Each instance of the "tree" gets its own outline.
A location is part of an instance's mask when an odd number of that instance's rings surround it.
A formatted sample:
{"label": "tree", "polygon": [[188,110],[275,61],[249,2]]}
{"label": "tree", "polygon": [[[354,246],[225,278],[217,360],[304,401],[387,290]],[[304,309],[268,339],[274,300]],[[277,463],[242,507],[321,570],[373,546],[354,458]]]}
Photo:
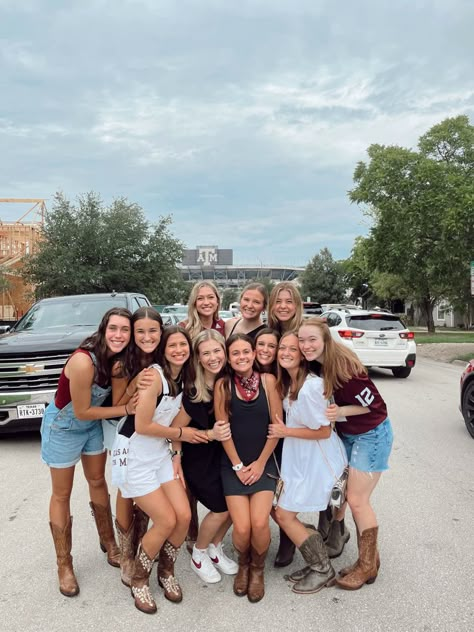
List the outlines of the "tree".
{"label": "tree", "polygon": [[98,195],[91,192],[79,197],[76,206],[61,193],[56,194],[52,209],[46,216],[38,251],[24,261],[23,276],[36,287],[37,298],[58,295],[119,291],[140,291],[146,293],[153,303],[173,302],[182,290],[181,274],[177,266],[182,257],[183,244],[172,235],[169,229],[171,217],[160,217],[157,224],[151,225],[146,219],[140,206],[119,197],[106,208]]}
{"label": "tree", "polygon": [[344,301],[347,285],[345,280],[344,267],[342,263],[334,260],[330,251],[326,248],[320,250],[319,254],[315,255],[307,265],[301,276],[301,287],[300,291],[303,298],[310,296],[312,299],[321,303],[339,303]]}
{"label": "tree", "polygon": [[238,300],[240,292],[235,288],[226,288],[222,293],[221,298],[222,308],[228,310],[231,303],[239,301]]}
{"label": "tree", "polygon": [[358,163],[354,175],[355,186],[349,194],[352,201],[364,205],[365,213],[373,219],[370,237],[369,259],[372,270],[399,276],[399,285],[406,288],[407,296],[418,302],[424,312],[429,331],[434,331],[433,307],[442,298],[454,299],[464,294],[468,276],[468,269],[474,234],[474,183],[472,178],[474,129],[466,117],[456,117],[435,126],[419,139],[419,152],[394,146],[373,145],[368,149],[369,163]]}

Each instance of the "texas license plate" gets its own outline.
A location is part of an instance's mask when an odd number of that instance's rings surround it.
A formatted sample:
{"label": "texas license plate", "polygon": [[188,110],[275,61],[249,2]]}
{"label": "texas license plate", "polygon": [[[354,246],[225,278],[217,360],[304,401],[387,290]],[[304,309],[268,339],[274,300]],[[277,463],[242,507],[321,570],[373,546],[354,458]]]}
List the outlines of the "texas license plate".
{"label": "texas license plate", "polygon": [[375,346],[381,346],[385,347],[388,346],[388,340],[386,339],[379,339],[375,338],[374,341]]}
{"label": "texas license plate", "polygon": [[45,409],[45,404],[28,404],[24,405],[17,405],[17,412],[18,418],[31,418],[42,417],[44,413]]}

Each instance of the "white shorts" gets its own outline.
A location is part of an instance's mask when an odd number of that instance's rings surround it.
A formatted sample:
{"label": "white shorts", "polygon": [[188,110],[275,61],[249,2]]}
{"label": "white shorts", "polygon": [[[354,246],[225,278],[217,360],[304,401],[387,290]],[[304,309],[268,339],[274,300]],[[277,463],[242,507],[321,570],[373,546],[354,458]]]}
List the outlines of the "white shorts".
{"label": "white shorts", "polygon": [[135,434],[131,437],[127,462],[127,469],[126,482],[120,488],[121,493],[124,498],[135,498],[146,495],[156,490],[163,484],[173,480],[173,467],[168,444],[165,439]]}

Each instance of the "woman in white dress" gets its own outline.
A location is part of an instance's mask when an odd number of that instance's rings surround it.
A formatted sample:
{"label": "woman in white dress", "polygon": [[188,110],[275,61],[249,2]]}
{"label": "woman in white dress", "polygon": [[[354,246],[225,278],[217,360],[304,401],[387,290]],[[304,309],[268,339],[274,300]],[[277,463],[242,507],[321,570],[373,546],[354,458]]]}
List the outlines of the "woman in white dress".
{"label": "woman in white dress", "polygon": [[335,575],[320,533],[309,529],[298,519],[298,513],[303,512],[321,511],[327,507],[333,485],[348,463],[343,444],[332,428],[325,414],[328,403],[323,396],[323,380],[309,371],[299,349],[298,338],[295,332],[283,333],[278,352],[279,375],[277,384],[286,414],[286,426],[281,420],[269,427],[269,438],[284,438],[281,472],[285,485],[276,512],[276,519],[279,525],[299,549],[308,565],[307,572],[299,574],[301,578],[293,585],[293,591],[302,594],[312,594],[333,582]]}

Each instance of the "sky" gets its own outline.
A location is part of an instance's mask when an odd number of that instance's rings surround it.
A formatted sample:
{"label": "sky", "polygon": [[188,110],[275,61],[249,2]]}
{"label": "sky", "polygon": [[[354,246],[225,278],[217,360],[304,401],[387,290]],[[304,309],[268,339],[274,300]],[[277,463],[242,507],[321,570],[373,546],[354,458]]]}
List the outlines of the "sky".
{"label": "sky", "polygon": [[[356,162],[366,159],[366,149],[374,143],[415,147],[419,136],[444,118],[466,113],[474,122],[474,4],[469,0],[341,0],[238,0],[0,0],[0,197],[46,198],[50,208],[55,191],[61,190],[69,198],[94,189],[107,202],[122,195],[141,205],[151,223],[163,215],[173,215],[172,232],[190,248],[208,245],[234,249],[234,264],[304,265],[325,246],[337,260],[349,257],[356,236],[366,234],[371,226],[359,207],[348,202]],[[26,209],[0,204],[0,220],[16,220]]]}

